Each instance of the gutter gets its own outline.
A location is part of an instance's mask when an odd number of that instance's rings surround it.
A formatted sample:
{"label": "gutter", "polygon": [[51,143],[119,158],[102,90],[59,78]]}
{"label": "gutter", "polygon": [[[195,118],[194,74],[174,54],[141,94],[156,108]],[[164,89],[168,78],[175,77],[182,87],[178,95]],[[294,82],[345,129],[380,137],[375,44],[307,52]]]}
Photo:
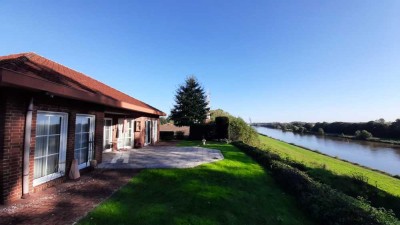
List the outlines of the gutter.
{"label": "gutter", "polygon": [[26,115],[25,128],[24,144],[23,159],[23,168],[22,193],[22,198],[27,198],[29,195],[29,161],[31,138],[32,121],[33,105],[33,96],[30,100]]}

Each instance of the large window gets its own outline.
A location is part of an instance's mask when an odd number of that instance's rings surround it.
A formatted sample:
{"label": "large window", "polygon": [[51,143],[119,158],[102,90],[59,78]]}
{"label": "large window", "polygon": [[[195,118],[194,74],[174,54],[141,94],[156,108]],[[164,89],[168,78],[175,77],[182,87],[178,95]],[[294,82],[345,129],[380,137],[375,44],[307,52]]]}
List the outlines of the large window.
{"label": "large window", "polygon": [[95,117],[92,115],[84,115],[80,114],[76,116],[75,139],[75,149],[74,154],[75,158],[78,162],[79,168],[81,169],[86,167],[90,165],[90,160],[92,160],[94,151],[93,150],[94,144],[93,146],[94,136],[94,123]]}
{"label": "large window", "polygon": [[67,126],[67,114],[63,113],[43,112],[39,111],[37,115],[36,126],[36,141],[34,159],[34,179],[33,184],[37,185],[61,176],[65,173],[65,165]]}

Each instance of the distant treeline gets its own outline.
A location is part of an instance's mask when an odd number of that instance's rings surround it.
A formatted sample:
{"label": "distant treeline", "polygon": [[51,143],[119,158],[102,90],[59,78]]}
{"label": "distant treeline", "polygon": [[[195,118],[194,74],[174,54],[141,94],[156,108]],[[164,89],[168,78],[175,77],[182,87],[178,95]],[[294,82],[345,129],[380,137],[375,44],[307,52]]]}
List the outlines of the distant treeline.
{"label": "distant treeline", "polygon": [[258,126],[262,126],[276,129],[289,130],[294,132],[305,133],[321,133],[321,132],[325,133],[342,135],[355,135],[357,131],[365,130],[372,134],[374,137],[390,139],[400,139],[400,119],[398,119],[394,122],[387,122],[382,119],[374,121],[356,123],[342,122],[337,122],[329,123],[325,122],[311,123],[301,122],[281,123],[277,122],[271,123],[255,123],[252,125]]}

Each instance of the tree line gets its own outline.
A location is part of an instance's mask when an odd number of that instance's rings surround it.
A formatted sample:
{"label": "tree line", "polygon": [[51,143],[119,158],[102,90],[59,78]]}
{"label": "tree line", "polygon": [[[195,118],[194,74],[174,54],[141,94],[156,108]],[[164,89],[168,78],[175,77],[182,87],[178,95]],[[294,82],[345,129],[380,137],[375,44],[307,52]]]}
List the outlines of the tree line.
{"label": "tree line", "polygon": [[380,120],[365,122],[354,123],[346,122],[334,122],[330,123],[326,122],[309,123],[303,122],[279,123],[280,122],[268,123],[258,123],[253,125],[263,126],[276,129],[289,130],[294,132],[305,133],[305,132],[312,133],[325,133],[341,135],[349,135],[354,136],[358,134],[362,131],[366,131],[375,137],[389,139],[400,139],[400,118],[393,122],[387,122],[383,119],[378,119]]}

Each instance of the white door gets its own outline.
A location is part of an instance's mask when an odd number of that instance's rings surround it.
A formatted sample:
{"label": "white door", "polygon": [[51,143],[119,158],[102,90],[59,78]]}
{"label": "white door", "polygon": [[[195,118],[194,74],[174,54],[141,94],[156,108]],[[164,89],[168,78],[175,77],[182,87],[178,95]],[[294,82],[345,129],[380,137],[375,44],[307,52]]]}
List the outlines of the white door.
{"label": "white door", "polygon": [[103,146],[103,150],[106,151],[111,151],[112,149],[112,119],[110,118],[105,118],[104,121],[104,130],[103,139],[104,141]]}
{"label": "white door", "polygon": [[78,162],[79,169],[81,169],[89,166],[91,161],[94,156],[94,125],[95,117],[94,115],[90,115],[78,114],[76,117],[75,141],[75,149],[74,154],[75,158]]}
{"label": "white door", "polygon": [[129,149],[133,148],[134,144],[134,120],[132,119],[119,119],[118,122],[118,131],[117,148],[120,149]]}
{"label": "white door", "polygon": [[156,143],[158,140],[158,126],[157,128],[158,122],[156,121],[157,120],[153,121],[153,127],[152,125],[153,135],[153,143]]}
{"label": "white door", "polygon": [[145,122],[145,145],[147,145],[151,144],[152,136],[153,135],[152,130],[152,126],[151,126],[152,124],[150,120],[149,120]]}

